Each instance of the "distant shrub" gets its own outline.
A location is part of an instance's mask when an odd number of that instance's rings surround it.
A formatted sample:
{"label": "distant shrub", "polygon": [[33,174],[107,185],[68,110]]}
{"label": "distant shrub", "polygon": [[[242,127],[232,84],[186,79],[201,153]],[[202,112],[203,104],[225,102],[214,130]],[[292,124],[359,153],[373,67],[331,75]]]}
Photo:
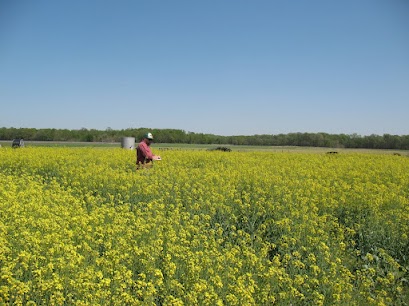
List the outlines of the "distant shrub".
{"label": "distant shrub", "polygon": [[225,147],[218,147],[214,148],[208,150],[210,151],[219,151],[229,152],[233,151],[229,148]]}

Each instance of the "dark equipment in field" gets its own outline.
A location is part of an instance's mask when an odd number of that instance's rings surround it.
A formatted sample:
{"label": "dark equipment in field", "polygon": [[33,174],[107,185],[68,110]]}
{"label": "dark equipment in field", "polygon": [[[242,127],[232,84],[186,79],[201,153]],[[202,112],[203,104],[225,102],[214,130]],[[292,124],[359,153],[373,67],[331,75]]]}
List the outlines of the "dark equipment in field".
{"label": "dark equipment in field", "polygon": [[24,140],[20,138],[16,138],[18,139],[14,139],[12,143],[12,148],[15,148],[24,147]]}

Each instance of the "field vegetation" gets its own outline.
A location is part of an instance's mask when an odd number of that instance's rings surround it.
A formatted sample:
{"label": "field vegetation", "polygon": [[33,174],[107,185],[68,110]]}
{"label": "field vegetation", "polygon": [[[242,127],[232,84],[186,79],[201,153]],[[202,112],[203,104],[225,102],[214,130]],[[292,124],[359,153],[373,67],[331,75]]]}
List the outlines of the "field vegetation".
{"label": "field vegetation", "polygon": [[163,158],[148,169],[135,170],[135,151],[116,148],[74,147],[29,147],[15,149],[3,146],[0,150],[0,305],[408,305],[409,296],[409,157],[390,154],[367,154],[341,151],[337,154],[275,151],[220,151],[153,148]]}
{"label": "field vegetation", "polygon": [[220,144],[255,146],[287,146],[310,147],[356,148],[379,149],[409,150],[409,135],[393,135],[389,134],[379,135],[374,134],[363,136],[356,134],[349,135],[345,134],[311,133],[299,133],[277,134],[276,135],[266,134],[247,136],[242,135],[228,136],[189,132],[183,130],[171,129],[158,129],[132,128],[120,130],[114,130],[110,128],[104,130],[88,129],[84,128],[77,130],[55,129],[13,128],[6,128],[4,127],[0,129],[0,140],[11,140],[15,138],[21,138],[31,141],[54,141],[77,142],[90,142],[119,143],[123,137],[135,137],[138,141],[149,129],[155,136],[155,140],[159,143],[208,145],[211,144],[222,145]]}

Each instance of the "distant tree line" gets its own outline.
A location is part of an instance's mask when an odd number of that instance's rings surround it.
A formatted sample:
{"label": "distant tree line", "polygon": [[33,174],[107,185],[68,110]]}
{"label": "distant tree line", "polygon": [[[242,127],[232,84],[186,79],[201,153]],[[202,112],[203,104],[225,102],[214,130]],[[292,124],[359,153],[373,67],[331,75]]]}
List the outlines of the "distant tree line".
{"label": "distant tree line", "polygon": [[156,143],[177,143],[200,144],[248,145],[271,146],[300,146],[319,147],[344,148],[398,149],[409,150],[409,135],[389,135],[391,134],[363,136],[355,134],[350,135],[344,134],[312,133],[294,133],[271,135],[266,134],[249,136],[222,136],[210,134],[187,132],[183,130],[173,129],[149,129],[145,128],[114,130],[110,128],[103,130],[89,129],[83,128],[78,130],[58,129],[12,128],[8,128],[2,127],[0,130],[0,140],[11,140],[17,138],[22,138],[29,141],[64,141],[87,142],[120,142],[123,137],[134,137],[139,141],[148,130],[154,134]]}

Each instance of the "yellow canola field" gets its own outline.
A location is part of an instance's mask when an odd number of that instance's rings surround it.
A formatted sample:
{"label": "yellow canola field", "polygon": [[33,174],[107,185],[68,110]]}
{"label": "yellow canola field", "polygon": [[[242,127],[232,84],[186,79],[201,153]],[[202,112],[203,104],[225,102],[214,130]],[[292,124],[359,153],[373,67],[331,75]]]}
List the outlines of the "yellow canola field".
{"label": "yellow canola field", "polygon": [[119,149],[26,147],[20,149],[0,148],[0,305],[409,305],[409,158],[402,156],[346,153],[337,155],[294,153],[193,151],[157,151],[163,158],[150,169],[135,170],[135,151]]}

